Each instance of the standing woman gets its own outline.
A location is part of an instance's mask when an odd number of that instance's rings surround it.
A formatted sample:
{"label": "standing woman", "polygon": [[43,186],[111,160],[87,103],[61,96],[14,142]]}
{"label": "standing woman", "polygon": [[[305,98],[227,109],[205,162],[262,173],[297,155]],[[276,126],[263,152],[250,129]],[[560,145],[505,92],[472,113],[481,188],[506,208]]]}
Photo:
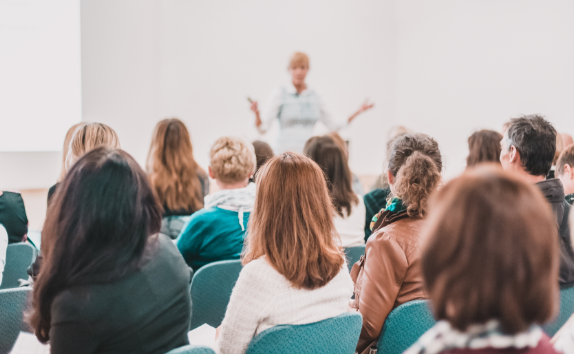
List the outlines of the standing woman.
{"label": "standing woman", "polygon": [[[272,92],[267,106],[261,115],[256,101],[252,102],[251,109],[255,114],[255,125],[262,135],[268,130],[275,119],[279,119],[279,136],[272,146],[277,154],[287,151],[302,152],[305,143],[311,136],[316,122],[321,120],[332,132],[342,128],[334,122],[326,111],[320,98],[314,90],[308,88],[305,79],[309,69],[309,59],[307,55],[297,51],[292,57],[288,69],[292,78],[292,84],[287,87],[283,87]],[[361,113],[373,107],[373,105],[366,102],[348,119],[347,124],[351,122]]]}
{"label": "standing woman", "polygon": [[42,237],[43,264],[33,289],[34,314],[31,321],[36,335],[41,342],[50,342],[51,354],[100,353],[163,353],[188,343],[187,336],[191,312],[189,286],[191,275],[188,267],[172,241],[166,236],[157,234],[161,223],[160,209],[144,172],[130,155],[120,150],[99,147],[87,153],[69,169],[49,207]]}
{"label": "standing woman", "polygon": [[195,161],[189,133],[184,123],[176,118],[160,120],[155,129],[147,160],[147,171],[153,189],[163,208],[163,215],[161,233],[166,234],[174,240],[178,235],[191,214],[204,207],[204,198],[209,192],[209,180],[207,174]]}

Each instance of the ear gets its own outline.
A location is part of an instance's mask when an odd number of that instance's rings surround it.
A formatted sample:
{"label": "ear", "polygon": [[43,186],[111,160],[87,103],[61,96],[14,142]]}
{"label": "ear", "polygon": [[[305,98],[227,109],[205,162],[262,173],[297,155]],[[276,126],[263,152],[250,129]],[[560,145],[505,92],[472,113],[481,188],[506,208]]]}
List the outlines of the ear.
{"label": "ear", "polygon": [[208,172],[209,176],[211,179],[215,179],[215,176],[213,171],[211,167],[212,166],[208,166]]}
{"label": "ear", "polygon": [[392,174],[390,170],[387,170],[387,176],[389,184],[394,184],[394,180],[395,178]]}
{"label": "ear", "polygon": [[570,165],[569,164],[565,164],[564,167],[564,175],[567,175],[570,180],[574,179],[574,171]]}
{"label": "ear", "polygon": [[509,150],[509,163],[512,164],[516,164],[520,162],[520,156],[515,146],[511,146]]}

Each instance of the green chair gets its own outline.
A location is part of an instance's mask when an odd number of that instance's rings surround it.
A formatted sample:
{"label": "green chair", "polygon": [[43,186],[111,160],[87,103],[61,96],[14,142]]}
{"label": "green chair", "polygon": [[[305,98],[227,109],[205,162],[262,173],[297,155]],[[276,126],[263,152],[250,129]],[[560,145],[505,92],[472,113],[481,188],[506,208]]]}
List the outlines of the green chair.
{"label": "green chair", "polygon": [[564,324],[570,317],[574,312],[574,284],[570,284],[561,286],[560,293],[560,311],[558,317],[552,322],[542,326],[543,331],[550,337],[553,337],[556,333]]}
{"label": "green chair", "polygon": [[345,313],[336,317],[313,323],[301,325],[281,325],[270,328],[260,333],[252,340],[247,349],[246,354],[274,354],[285,353],[308,354],[330,353],[331,354],[354,354],[359,337],[362,325],[362,317],[358,312]]}
{"label": "green chair", "polygon": [[377,352],[387,354],[401,354],[413,344],[428,330],[437,323],[428,305],[428,300],[414,300],[401,305],[390,312],[384,323],[377,345]]}
{"label": "green chair", "polygon": [[165,354],[215,354],[215,351],[211,348],[203,346],[202,346],[189,345],[174,349],[167,353]]}
{"label": "green chair", "polygon": [[34,247],[28,243],[22,242],[8,245],[6,252],[6,263],[3,275],[2,284],[0,285],[0,289],[16,288],[20,285],[18,281],[20,279],[28,279],[27,270],[33,262],[36,256],[36,251]]}
{"label": "green chair", "polygon": [[345,252],[347,260],[347,264],[350,272],[355,263],[359,260],[361,256],[365,254],[365,245],[361,245],[359,246],[349,247],[345,248]]}
{"label": "green chair", "polygon": [[217,328],[221,323],[223,319],[230,299],[231,293],[240,273],[242,266],[240,260],[233,260],[229,261],[221,261],[208,264],[200,268],[193,277],[190,288],[192,303],[192,313],[190,331],[206,323],[213,327]]}
{"label": "green chair", "polygon": [[12,348],[15,343],[22,326],[23,318],[23,314],[26,307],[28,297],[32,290],[33,289],[27,287],[25,288],[17,288],[0,290],[0,354],[8,353]]}

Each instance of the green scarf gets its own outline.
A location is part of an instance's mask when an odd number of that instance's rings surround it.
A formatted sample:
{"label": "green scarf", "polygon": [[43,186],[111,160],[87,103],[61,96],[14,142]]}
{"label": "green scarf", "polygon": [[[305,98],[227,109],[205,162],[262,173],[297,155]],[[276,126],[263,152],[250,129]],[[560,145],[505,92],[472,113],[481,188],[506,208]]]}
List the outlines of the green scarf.
{"label": "green scarf", "polygon": [[407,207],[403,204],[401,199],[395,196],[393,197],[388,199],[387,202],[386,207],[382,209],[374,216],[373,217],[370,226],[371,231],[376,223],[383,212],[388,211],[397,214],[407,209]]}

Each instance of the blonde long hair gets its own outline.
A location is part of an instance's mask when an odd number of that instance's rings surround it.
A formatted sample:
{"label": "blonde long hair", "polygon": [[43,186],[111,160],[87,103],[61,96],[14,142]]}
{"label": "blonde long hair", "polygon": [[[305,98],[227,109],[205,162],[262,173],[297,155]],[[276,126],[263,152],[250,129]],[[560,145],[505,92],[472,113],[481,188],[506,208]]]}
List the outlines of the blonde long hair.
{"label": "blonde long hair", "polygon": [[203,208],[203,194],[198,174],[206,176],[205,172],[196,162],[193,156],[193,149],[189,133],[184,123],[176,118],[161,120],[156,126],[147,159],[147,172],[154,191],[163,208],[167,208],[171,210],[186,210],[194,212]]}
{"label": "blonde long hair", "polygon": [[110,148],[117,149],[121,148],[118,136],[112,128],[102,123],[86,123],[76,129],[70,142],[66,160],[66,170],[69,170],[76,161],[88,152],[100,146],[106,146]]}
{"label": "blonde long hair", "polygon": [[325,285],[338,274],[344,264],[344,256],[337,242],[337,234],[333,222],[334,210],[321,168],[309,158],[295,153],[285,153],[269,160],[258,172],[256,198],[253,212],[250,216],[243,265],[262,256],[266,256],[266,260],[296,288],[315,289]]}

